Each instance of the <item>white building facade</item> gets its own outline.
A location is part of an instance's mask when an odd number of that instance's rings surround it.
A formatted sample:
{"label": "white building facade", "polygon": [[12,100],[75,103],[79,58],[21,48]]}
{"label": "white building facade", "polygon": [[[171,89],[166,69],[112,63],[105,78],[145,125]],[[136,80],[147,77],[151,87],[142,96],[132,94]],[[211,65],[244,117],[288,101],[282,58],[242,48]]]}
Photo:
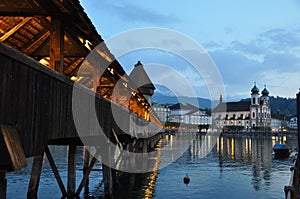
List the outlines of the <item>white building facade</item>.
{"label": "white building facade", "polygon": [[255,84],[251,91],[251,97],[249,101],[231,102],[222,102],[222,96],[220,96],[220,102],[218,106],[212,111],[212,117],[217,128],[222,129],[225,127],[236,126],[247,131],[249,131],[258,127],[265,127],[263,128],[271,127],[271,110],[269,102],[269,92],[265,87],[263,91],[261,96],[258,89]]}
{"label": "white building facade", "polygon": [[210,125],[212,121],[211,116],[206,113],[206,111],[200,109],[192,105],[188,104],[185,104],[179,103],[170,107],[170,112],[169,121],[172,122],[181,123],[198,125],[202,124],[206,124]]}
{"label": "white building facade", "polygon": [[169,120],[170,113],[170,109],[169,105],[163,104],[161,104],[153,103],[152,106],[153,109],[161,121],[161,122],[165,122]]}

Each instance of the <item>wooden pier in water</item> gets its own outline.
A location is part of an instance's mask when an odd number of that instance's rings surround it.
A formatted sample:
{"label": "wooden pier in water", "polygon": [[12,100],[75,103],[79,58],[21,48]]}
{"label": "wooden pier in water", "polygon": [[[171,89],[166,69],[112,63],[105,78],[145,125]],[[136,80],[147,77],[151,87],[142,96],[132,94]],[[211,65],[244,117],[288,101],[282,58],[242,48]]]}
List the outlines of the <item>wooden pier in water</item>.
{"label": "wooden pier in water", "polygon": [[[37,198],[38,189],[44,154],[46,155],[61,191],[63,197],[73,198],[79,195],[85,185],[90,172],[97,160],[94,156],[91,160],[86,159],[83,178],[80,184],[76,187],[75,151],[77,146],[84,144],[80,138],[75,125],[72,110],[72,93],[75,88],[83,99],[91,97],[95,98],[95,110],[99,123],[105,134],[106,138],[117,145],[121,144],[123,149],[133,152],[146,152],[152,149],[159,140],[162,135],[156,130],[161,128],[161,123],[146,99],[124,71],[122,67],[110,52],[85,13],[78,0],[17,0],[5,0],[0,3],[0,140],[0,198],[5,198],[7,185],[5,173],[26,167],[26,158],[34,157],[32,171],[27,194],[27,198]],[[67,186],[64,185],[57,169],[48,145],[68,145],[68,173]],[[111,196],[116,182],[116,170],[103,164],[104,189],[107,196]],[[85,68],[83,72],[79,72],[79,68],[91,51],[102,42],[98,55],[99,60]],[[92,140],[100,135],[93,126],[89,126],[88,115],[91,111],[83,108],[81,114],[87,116],[85,131],[89,132],[85,138]],[[116,109],[123,116],[122,120],[127,126],[128,131],[134,130],[135,133],[127,132],[120,128],[114,119],[112,109]],[[119,80],[127,84],[116,92],[112,92]],[[140,132],[139,124],[143,126],[150,124],[151,128],[146,132]],[[130,118],[135,118],[135,127],[130,126]],[[102,65],[109,65],[106,69],[99,74]],[[139,133],[149,134],[143,137],[135,136]]]}

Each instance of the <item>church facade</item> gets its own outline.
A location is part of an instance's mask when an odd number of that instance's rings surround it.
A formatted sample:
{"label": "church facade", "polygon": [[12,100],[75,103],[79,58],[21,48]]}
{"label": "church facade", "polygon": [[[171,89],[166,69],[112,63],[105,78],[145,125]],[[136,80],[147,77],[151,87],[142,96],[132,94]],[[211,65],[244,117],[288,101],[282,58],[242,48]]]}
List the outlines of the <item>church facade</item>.
{"label": "church facade", "polygon": [[265,87],[261,93],[261,94],[255,83],[251,91],[251,96],[250,100],[235,102],[222,102],[222,96],[220,96],[220,101],[216,108],[213,109],[212,114],[213,119],[215,124],[217,128],[222,130],[231,128],[235,127],[240,130],[250,131],[254,129],[265,128],[271,127],[271,109],[269,99],[269,92]]}

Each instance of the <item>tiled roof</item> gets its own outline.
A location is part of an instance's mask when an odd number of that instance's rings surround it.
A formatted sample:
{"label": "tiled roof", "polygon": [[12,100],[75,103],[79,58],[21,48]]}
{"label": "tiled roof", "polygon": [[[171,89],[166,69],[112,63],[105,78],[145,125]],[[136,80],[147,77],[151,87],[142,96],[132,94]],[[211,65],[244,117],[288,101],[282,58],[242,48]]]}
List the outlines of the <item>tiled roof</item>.
{"label": "tiled roof", "polygon": [[150,79],[148,75],[144,69],[143,65],[138,61],[134,68],[131,72],[129,76],[134,82],[138,87],[151,88],[149,89],[155,90],[155,87]]}
{"label": "tiled roof", "polygon": [[198,110],[200,109],[192,105],[187,103],[186,104],[180,103],[176,103],[178,104],[175,104],[171,106],[170,107],[171,110],[181,109],[188,110]]}
{"label": "tiled roof", "polygon": [[250,103],[252,102],[248,101],[244,101],[242,102],[231,102],[223,103],[219,104],[216,108],[213,109],[213,112],[224,112],[226,107],[226,109],[227,112],[246,111],[249,111],[250,109]]}

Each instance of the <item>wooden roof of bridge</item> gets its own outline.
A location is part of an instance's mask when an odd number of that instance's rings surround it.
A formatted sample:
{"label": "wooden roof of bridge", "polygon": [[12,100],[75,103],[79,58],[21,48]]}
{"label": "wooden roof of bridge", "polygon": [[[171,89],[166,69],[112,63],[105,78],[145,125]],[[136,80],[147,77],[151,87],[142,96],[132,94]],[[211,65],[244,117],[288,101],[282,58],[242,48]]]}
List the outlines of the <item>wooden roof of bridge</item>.
{"label": "wooden roof of bridge", "polygon": [[[51,24],[51,20],[57,19],[63,24],[64,28],[63,70],[62,73],[69,77],[76,76],[79,68],[84,59],[91,51],[94,48],[103,41],[85,12],[83,8],[78,0],[2,0],[0,3],[0,41],[10,46],[35,59],[46,66],[50,67],[50,39],[51,29],[56,28]],[[81,70],[85,73],[79,81],[88,87],[92,89],[92,70],[88,68]],[[104,59],[114,60],[114,56],[109,51],[104,42],[101,49]],[[111,65],[117,70],[119,74],[125,74],[124,70],[117,61],[113,61]],[[107,72],[103,75],[109,75]]]}
{"label": "wooden roof of bridge", "polygon": [[[80,83],[91,89],[95,89],[95,66],[89,63],[82,66],[83,61],[96,46],[98,55],[102,58],[99,64],[105,65],[109,66],[98,79],[101,81],[101,86],[102,92],[100,92],[105,97],[107,93],[110,95],[118,80],[122,79],[126,85],[126,89],[131,92],[132,88],[136,88],[117,60],[109,50],[89,18],[80,4],[79,0],[0,0],[0,42],[9,46],[36,60],[42,64],[53,69],[63,74],[71,79]],[[142,102],[148,103],[143,95],[137,91],[135,98],[142,98]],[[57,67],[57,61],[59,61],[59,67]]]}

